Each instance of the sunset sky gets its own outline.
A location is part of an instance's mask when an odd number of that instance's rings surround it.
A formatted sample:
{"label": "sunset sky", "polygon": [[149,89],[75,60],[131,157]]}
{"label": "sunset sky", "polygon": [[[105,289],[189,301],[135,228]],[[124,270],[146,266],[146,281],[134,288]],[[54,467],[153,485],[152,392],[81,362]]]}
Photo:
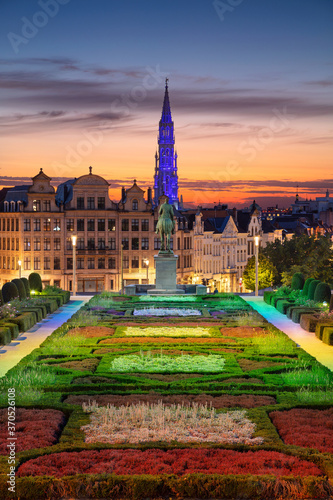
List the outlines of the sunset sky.
{"label": "sunset sky", "polygon": [[219,201],[240,207],[249,204],[254,198],[264,207],[274,205],[287,206],[294,200],[297,184],[301,198],[320,196],[328,189],[333,192],[332,138],[333,134],[333,0],[125,0],[0,0],[1,61],[0,164],[0,186],[24,184],[42,168],[56,183],[63,178],[77,177],[86,173],[91,164],[94,172],[110,180],[112,199],[119,200],[121,185],[129,187],[135,177],[143,189],[152,184],[158,127],[163,100],[165,76],[169,77],[169,91],[175,130],[180,191],[186,204],[203,205]]}

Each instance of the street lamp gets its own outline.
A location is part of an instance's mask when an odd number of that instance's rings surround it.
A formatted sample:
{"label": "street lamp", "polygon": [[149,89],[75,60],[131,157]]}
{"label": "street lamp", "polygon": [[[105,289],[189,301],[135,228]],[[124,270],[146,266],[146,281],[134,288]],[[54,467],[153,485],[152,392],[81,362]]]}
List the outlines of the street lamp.
{"label": "street lamp", "polygon": [[255,276],[255,296],[258,296],[258,259],[259,241],[259,236],[255,236]]}
{"label": "street lamp", "polygon": [[146,264],[147,276],[147,284],[149,284],[149,260],[147,258],[144,260],[145,266]]}
{"label": "street lamp", "polygon": [[72,286],[73,292],[73,298],[76,294],[76,250],[77,236],[75,235],[71,235],[72,246],[73,250],[73,288]]}
{"label": "street lamp", "polygon": [[21,278],[21,271],[22,261],[20,260],[18,260],[19,272],[19,278]]}

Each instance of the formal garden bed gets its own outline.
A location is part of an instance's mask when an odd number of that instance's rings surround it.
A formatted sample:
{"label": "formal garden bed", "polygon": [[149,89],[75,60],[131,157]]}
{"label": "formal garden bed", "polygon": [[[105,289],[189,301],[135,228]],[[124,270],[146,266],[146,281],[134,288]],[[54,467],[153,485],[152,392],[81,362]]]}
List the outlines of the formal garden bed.
{"label": "formal garden bed", "polygon": [[[333,495],[332,418],[333,404],[332,373],[254,311],[240,297],[223,294],[203,297],[179,298],[126,297],[104,293],[95,297],[0,380],[0,429],[3,437],[0,441],[0,498],[11,498],[6,484],[8,469],[6,446],[7,434],[8,388],[15,387],[18,445],[16,451],[16,476],[17,496],[23,499],[48,498],[268,498],[273,499],[328,498]],[[208,310],[198,317],[133,317],[132,310],[146,308]]]}

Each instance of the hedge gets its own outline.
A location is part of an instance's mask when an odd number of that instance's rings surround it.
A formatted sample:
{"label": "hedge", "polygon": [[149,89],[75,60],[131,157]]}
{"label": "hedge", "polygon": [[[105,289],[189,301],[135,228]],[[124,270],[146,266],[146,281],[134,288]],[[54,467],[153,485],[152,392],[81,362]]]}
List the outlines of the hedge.
{"label": "hedge", "polygon": [[42,283],[41,276],[37,273],[31,273],[29,276],[29,285],[31,290],[34,290],[38,292],[41,292],[43,287],[42,288]]}
{"label": "hedge", "polygon": [[323,334],[325,327],[332,327],[333,325],[332,323],[328,322],[320,321],[322,322],[318,322],[316,326],[315,333],[316,337],[322,340]]}
{"label": "hedge", "polygon": [[325,302],[330,303],[331,295],[331,287],[326,283],[322,283],[324,282],[318,284],[315,290],[314,296],[314,300],[317,302]]}
{"label": "hedge", "polygon": [[309,286],[308,294],[308,298],[311,300],[314,300],[314,296],[317,285],[322,282],[319,280],[312,280]]}
{"label": "hedge", "polygon": [[303,295],[308,297],[309,287],[311,282],[314,281],[314,278],[309,278],[305,281],[302,293]]}
{"label": "hedge", "polygon": [[286,314],[287,308],[290,305],[295,303],[295,301],[291,299],[285,299],[277,301],[276,308],[277,310],[283,314]]}
{"label": "hedge", "polygon": [[300,320],[300,326],[305,330],[309,332],[315,332],[317,323],[319,322],[318,316],[311,314],[302,314]]}
{"label": "hedge", "polygon": [[299,272],[295,272],[292,278],[291,287],[294,290],[302,290],[304,286],[305,281],[303,273]]}
{"label": "hedge", "polygon": [[26,296],[29,297],[30,297],[30,288],[28,279],[25,277],[21,277],[21,281],[22,281],[26,291]]}
{"label": "hedge", "polygon": [[270,305],[271,304],[271,300],[275,293],[274,291],[264,291],[264,302],[265,302]]}
{"label": "hedge", "polygon": [[21,332],[25,332],[31,328],[34,324],[35,313],[31,312],[25,312],[27,313],[23,313],[15,318],[11,318],[11,322],[15,323],[18,325],[20,333]]}
{"label": "hedge", "polygon": [[333,326],[329,327],[325,326],[324,329],[323,333],[322,340],[325,344],[332,345],[333,345]]}
{"label": "hedge", "polygon": [[294,323],[300,323],[300,319],[302,314],[305,314],[314,313],[320,310],[318,310],[318,309],[306,307],[297,307],[293,309],[291,318]]}
{"label": "hedge", "polygon": [[12,339],[11,332],[11,331],[8,327],[2,326],[0,326],[0,345],[4,345],[10,343]]}
{"label": "hedge", "polygon": [[34,322],[38,322],[42,320],[43,318],[41,309],[38,307],[31,306],[23,308],[20,312],[24,313],[25,312],[33,312],[36,316],[36,321]]}
{"label": "hedge", "polygon": [[3,285],[2,290],[2,294],[4,303],[7,303],[14,299],[19,298],[19,293],[16,285],[12,282],[8,282]]}
{"label": "hedge", "polygon": [[13,281],[11,282],[15,284],[18,290],[19,295],[19,299],[22,300],[26,299],[27,296],[26,291],[24,284],[20,278],[17,278],[12,280]]}
{"label": "hedge", "polygon": [[19,328],[17,324],[8,321],[7,323],[6,320],[4,320],[0,322],[0,327],[6,327],[10,329],[12,339],[16,339],[18,337],[19,333]]}

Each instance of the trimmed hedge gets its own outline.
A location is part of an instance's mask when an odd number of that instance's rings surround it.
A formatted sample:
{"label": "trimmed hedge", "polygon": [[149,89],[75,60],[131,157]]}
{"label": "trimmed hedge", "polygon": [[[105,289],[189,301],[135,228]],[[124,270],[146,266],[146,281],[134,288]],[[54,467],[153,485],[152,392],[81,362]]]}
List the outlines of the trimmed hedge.
{"label": "trimmed hedge", "polygon": [[333,326],[329,327],[325,327],[323,333],[322,340],[325,344],[332,345],[333,345]]}
{"label": "trimmed hedge", "polygon": [[329,307],[329,312],[332,312],[333,310],[333,295],[331,295]]}
{"label": "trimmed hedge", "polygon": [[38,322],[42,320],[43,318],[42,311],[39,307],[29,306],[30,307],[26,307],[20,311],[23,313],[26,312],[33,312],[36,316],[36,322]]}
{"label": "trimmed hedge", "polygon": [[317,285],[322,282],[319,280],[312,280],[309,286],[308,295],[309,300],[314,300],[314,296]]}
{"label": "trimmed hedge", "polygon": [[17,278],[12,280],[13,281],[11,282],[15,284],[18,290],[19,295],[19,299],[22,300],[26,299],[27,295],[26,294],[26,290],[24,284],[20,278]]}
{"label": "trimmed hedge", "polygon": [[10,343],[12,339],[11,332],[11,331],[8,327],[2,326],[0,326],[0,345],[4,345]]}
{"label": "trimmed hedge", "polygon": [[26,296],[29,297],[30,297],[30,288],[28,279],[24,277],[21,277],[21,281],[23,282],[26,292]]}
{"label": "trimmed hedge", "polygon": [[10,322],[9,323],[10,319],[7,323],[4,319],[0,324],[1,327],[6,327],[10,329],[11,334],[11,338],[14,339],[18,337],[19,333],[19,328],[17,324]]}
{"label": "trimmed hedge", "polygon": [[41,276],[37,273],[31,273],[29,276],[29,285],[31,290],[35,290],[37,292],[41,292],[43,287],[42,288],[42,283]]}
{"label": "trimmed hedge", "polygon": [[270,305],[271,304],[271,300],[275,293],[274,291],[264,291],[264,302]]}
{"label": "trimmed hedge", "polygon": [[303,273],[299,272],[295,272],[292,278],[291,287],[294,290],[302,290],[304,286],[305,281]]}
{"label": "trimmed hedge", "polygon": [[276,309],[283,314],[286,314],[287,310],[287,309],[290,305],[295,303],[295,301],[291,299],[283,299],[278,301],[277,300]]}
{"label": "trimmed hedge", "polygon": [[302,294],[303,295],[308,297],[309,287],[311,282],[314,281],[314,278],[309,278],[305,281],[303,289]]}
{"label": "trimmed hedge", "polygon": [[2,290],[3,299],[4,303],[7,303],[14,299],[19,298],[19,293],[16,285],[12,282],[8,282],[3,285]]}
{"label": "trimmed hedge", "polygon": [[11,318],[11,322],[12,322],[18,325],[19,329],[20,332],[24,332],[28,330],[34,325],[35,313],[31,312],[25,312],[27,313],[23,313],[15,318]]}
{"label": "trimmed hedge", "polygon": [[318,322],[316,326],[315,333],[316,337],[322,340],[324,329],[327,327],[333,327],[333,324],[329,322],[328,322],[320,321],[322,322]]}
{"label": "trimmed hedge", "polygon": [[323,282],[318,284],[315,290],[314,296],[314,300],[317,302],[325,302],[330,303],[331,297],[331,290],[330,286],[326,283],[323,283]]}
{"label": "trimmed hedge", "polygon": [[315,332],[316,328],[316,326],[319,320],[317,316],[312,314],[302,314],[300,320],[300,326],[305,330],[309,332]]}
{"label": "trimmed hedge", "polygon": [[318,309],[306,307],[298,307],[300,308],[295,308],[293,309],[291,318],[294,323],[300,323],[301,315],[304,314],[314,313],[320,310]]}

